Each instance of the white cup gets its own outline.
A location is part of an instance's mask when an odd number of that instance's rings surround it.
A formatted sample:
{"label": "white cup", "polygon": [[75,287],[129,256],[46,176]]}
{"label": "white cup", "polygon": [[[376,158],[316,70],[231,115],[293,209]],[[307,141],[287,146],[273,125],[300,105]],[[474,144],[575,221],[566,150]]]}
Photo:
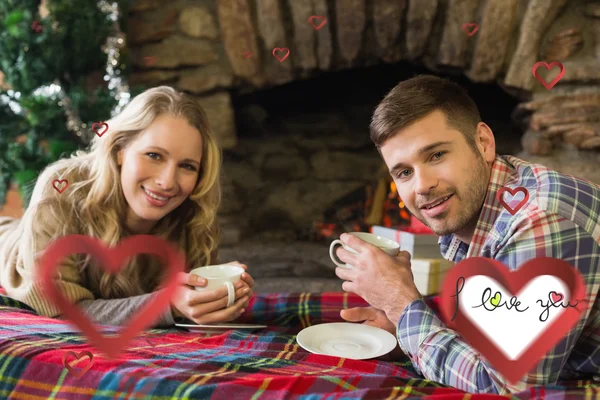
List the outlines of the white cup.
{"label": "white cup", "polygon": [[227,287],[228,293],[228,300],[227,307],[230,307],[235,301],[235,291],[234,284],[239,281],[244,270],[243,268],[237,265],[229,264],[206,266],[193,269],[190,273],[197,275],[206,279],[208,284],[204,287],[200,287],[194,286],[195,290],[200,291],[214,290],[219,288],[224,285]]}
{"label": "white cup", "polygon": [[[400,247],[399,243],[381,236],[363,232],[350,232],[349,234],[357,237],[362,240],[375,246],[392,256],[396,256],[399,252]],[[339,267],[349,268],[353,268],[353,266],[342,262],[337,256],[335,252],[336,246],[340,245],[350,252],[357,254],[359,253],[347,245],[344,245],[341,240],[337,239],[331,243],[329,252],[331,260]]]}

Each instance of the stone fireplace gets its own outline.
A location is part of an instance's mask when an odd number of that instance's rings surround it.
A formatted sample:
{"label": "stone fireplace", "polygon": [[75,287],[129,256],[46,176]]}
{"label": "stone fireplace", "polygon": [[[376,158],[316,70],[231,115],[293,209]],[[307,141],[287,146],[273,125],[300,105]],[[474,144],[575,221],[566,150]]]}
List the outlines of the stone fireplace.
{"label": "stone fireplace", "polygon": [[[371,182],[382,172],[383,164],[368,137],[368,121],[375,106],[394,85],[417,74],[426,73],[447,77],[465,86],[480,108],[483,120],[495,131],[499,154],[510,154],[600,183],[600,67],[600,1],[572,0],[507,0],[482,2],[478,0],[233,0],[133,0],[129,10],[127,41],[135,71],[129,83],[150,86],[167,84],[198,97],[224,150],[222,222],[224,257],[255,264],[270,264],[260,277],[285,276],[283,281],[272,280],[270,288],[284,290],[288,277],[318,276],[326,281],[315,281],[307,290],[341,289],[324,246],[301,241],[311,226],[335,200]],[[564,77],[549,91],[532,75],[532,67],[539,61],[563,63]],[[537,70],[547,83],[557,76],[559,67],[547,71],[542,67]],[[294,243],[285,248],[273,243]]]}

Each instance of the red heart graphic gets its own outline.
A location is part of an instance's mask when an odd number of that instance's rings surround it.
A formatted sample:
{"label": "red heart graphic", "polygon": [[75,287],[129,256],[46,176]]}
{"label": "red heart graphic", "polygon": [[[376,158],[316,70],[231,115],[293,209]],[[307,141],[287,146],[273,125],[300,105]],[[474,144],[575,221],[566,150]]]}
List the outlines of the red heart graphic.
{"label": "red heart graphic", "polygon": [[149,377],[149,376],[141,372],[134,372],[124,376],[122,380],[120,381],[116,391],[124,391],[127,399],[131,399],[142,398],[149,395],[156,386],[158,382],[156,380],[150,379],[143,383],[142,387],[134,395],[133,392],[139,380]]}
{"label": "red heart graphic", "polygon": [[252,57],[252,53],[248,51],[246,52],[244,52],[243,55],[245,59],[250,59],[248,58]]}
{"label": "red heart graphic", "polygon": [[148,57],[144,57],[145,65],[149,66],[153,65],[156,61],[156,58],[152,56],[146,56]]}
{"label": "red heart graphic", "polygon": [[[497,193],[497,199],[512,216],[521,209],[526,203],[529,197],[529,194],[526,188],[522,187],[518,187],[514,189],[503,187]],[[510,193],[513,197],[519,192],[523,192],[525,196],[523,200],[519,203],[517,205],[514,209],[509,206],[503,199],[504,192]]]}
{"label": "red heart graphic", "polygon": [[[272,52],[273,56],[278,59],[280,63],[284,61],[289,55],[290,54],[290,50],[287,48],[274,48]],[[284,51],[287,53],[281,58],[280,58],[274,53],[278,52],[282,52],[280,51]]]}
{"label": "red heart graphic", "polygon": [[[63,356],[63,364],[66,369],[78,378],[80,378],[90,369],[93,364],[93,354],[88,351],[82,351],[78,353],[71,351],[66,351]],[[87,356],[91,361],[85,367],[80,370],[74,369],[67,361],[67,357],[71,355],[78,360],[79,360],[83,357]]]}
{"label": "red heart graphic", "polygon": [[[102,137],[104,133],[108,130],[108,124],[105,122],[103,122],[99,123],[97,122],[92,124],[92,130],[100,137]],[[100,134],[97,130],[97,127],[102,127],[100,126],[104,126],[105,128],[103,132],[101,133]]]}
{"label": "red heart graphic", "polygon": [[[68,186],[69,185],[68,180],[60,180],[56,179],[52,181],[52,185],[55,190],[60,194],[62,194],[62,193]],[[65,184],[63,188],[61,189],[60,190],[57,186],[57,184],[61,184],[63,183]]]}
{"label": "red heart graphic", "polygon": [[[322,28],[327,22],[327,18],[323,16],[319,16],[313,15],[308,18],[308,22],[312,25],[315,30],[318,30]],[[317,25],[315,25],[314,21],[316,20],[323,20]]]}
{"label": "red heart graphic", "polygon": [[[40,281],[42,288],[51,302],[55,304],[64,315],[77,326],[93,345],[111,358],[116,358],[129,342],[141,331],[147,328],[160,317],[160,311],[167,307],[178,285],[177,274],[184,271],[185,265],[185,255],[164,239],[150,235],[138,235],[126,238],[115,248],[106,247],[99,239],[82,235],[69,235],[60,238],[51,243],[45,250],[39,261]],[[77,306],[69,302],[53,283],[53,279],[62,259],[72,254],[90,254],[99,261],[101,265],[111,273],[116,273],[123,267],[122,263],[137,254],[142,253],[158,256],[167,267],[166,288],[157,292],[155,297],[148,301],[135,317],[114,337],[105,337],[98,332],[95,326]]]}
{"label": "red heart graphic", "polygon": [[461,308],[456,306],[457,281],[461,278],[467,279],[474,276],[487,276],[496,281],[511,293],[516,294],[530,281],[539,276],[547,275],[554,276],[562,280],[569,289],[571,299],[585,298],[585,284],[579,271],[563,260],[552,258],[537,258],[529,261],[522,265],[516,270],[510,271],[507,266],[496,260],[480,257],[473,257],[464,260],[453,267],[448,273],[444,281],[440,295],[441,299],[441,311],[447,325],[458,332],[507,379],[513,383],[517,382],[534,367],[537,362],[569,332],[577,323],[583,310],[579,310],[572,307],[565,308],[517,359],[511,359],[474,323],[464,314]]}
{"label": "red heart graphic", "polygon": [[[479,25],[476,23],[464,23],[462,26],[462,30],[467,33],[470,37],[474,35],[479,29]],[[470,28],[475,28],[471,30],[473,31],[470,31]]]}
{"label": "red heart graphic", "polygon": [[563,299],[563,295],[560,293],[559,293],[552,291],[550,293],[552,300],[553,303],[557,303],[559,301]]}
{"label": "red heart graphic", "polygon": [[[549,65],[544,62],[537,62],[532,69],[532,74],[547,90],[551,90],[560,79],[564,76],[565,70],[564,65],[559,62],[553,62]],[[538,67],[542,65],[545,66],[547,70],[551,70],[554,66],[559,66],[560,70],[561,70],[559,74],[548,84],[543,78],[541,78],[537,72]]]}

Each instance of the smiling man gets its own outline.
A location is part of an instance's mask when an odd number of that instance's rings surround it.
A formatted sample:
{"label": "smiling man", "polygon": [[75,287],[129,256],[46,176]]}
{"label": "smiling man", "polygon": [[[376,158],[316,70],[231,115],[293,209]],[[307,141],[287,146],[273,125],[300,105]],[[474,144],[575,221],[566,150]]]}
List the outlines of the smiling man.
{"label": "smiling man", "polygon": [[[560,258],[578,269],[585,280],[588,306],[577,325],[516,385],[511,385],[456,332],[448,328],[425,303],[414,284],[410,264],[410,255],[403,251],[395,258],[354,236],[343,234],[340,240],[359,253],[354,255],[341,247],[336,251],[341,260],[356,267],[352,269],[336,268],[336,275],[345,280],[343,288],[364,298],[372,307],[343,310],[341,314],[344,319],[380,327],[396,334],[400,348],[409,356],[415,369],[428,379],[470,392],[503,394],[522,390],[531,385],[555,384],[559,379],[580,379],[600,375],[600,307],[597,296],[600,280],[600,186],[509,156],[496,156],[494,135],[489,126],[482,122],[476,105],[459,85],[433,76],[420,76],[400,83],[385,97],[374,112],[370,128],[372,139],[390,170],[400,196],[412,214],[440,236],[440,249],[446,259],[457,263],[469,257],[486,257],[501,261],[509,270],[516,270],[528,260],[538,257]],[[529,199],[514,215],[497,202],[497,193],[503,187],[513,189],[521,186],[528,191]],[[518,200],[509,202],[514,207]]]}

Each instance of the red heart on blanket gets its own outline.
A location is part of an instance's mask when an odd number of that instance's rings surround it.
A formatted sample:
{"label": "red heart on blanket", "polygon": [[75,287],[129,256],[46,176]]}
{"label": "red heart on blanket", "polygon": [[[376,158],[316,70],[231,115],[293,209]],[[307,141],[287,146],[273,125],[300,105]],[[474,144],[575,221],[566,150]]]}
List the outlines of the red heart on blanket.
{"label": "red heart on blanket", "polygon": [[125,399],[135,399],[139,398],[143,399],[147,396],[149,396],[156,386],[159,381],[152,379],[150,379],[143,383],[142,387],[135,393],[133,393],[139,381],[149,377],[149,376],[141,372],[135,372],[128,374],[120,381],[118,386],[116,392],[122,391],[125,392]]}
{"label": "red heart on blanket", "polygon": [[[63,315],[78,327],[94,346],[111,358],[116,358],[125,347],[138,333],[147,328],[160,317],[161,311],[168,306],[178,284],[177,275],[185,269],[185,256],[174,246],[160,237],[149,235],[138,235],[126,238],[115,248],[106,247],[99,239],[82,235],[70,235],[60,238],[51,243],[45,250],[39,261],[40,279],[41,286],[50,301],[56,305]],[[72,254],[89,254],[99,261],[101,266],[112,273],[117,273],[129,258],[141,253],[158,256],[167,267],[167,274],[164,279],[166,286],[163,290],[156,292],[156,296],[147,302],[144,306],[128,325],[124,326],[116,337],[106,337],[100,334],[95,326],[79,308],[64,297],[53,283],[54,276],[62,260]]]}
{"label": "red heart on blanket", "polygon": [[[513,189],[506,187],[502,187],[497,193],[497,199],[512,216],[521,209],[526,203],[529,198],[529,194],[526,188],[522,187],[518,187]],[[523,192],[525,196],[523,200],[519,203],[518,203],[514,209],[509,206],[503,199],[503,194],[506,192],[510,193],[513,197],[519,192]]]}
{"label": "red heart on blanket", "polygon": [[[68,180],[58,180],[56,179],[52,181],[52,185],[55,190],[60,194],[62,194],[62,193],[68,186],[69,185]],[[62,184],[64,184],[64,188],[63,186],[60,190],[58,186]]]}
{"label": "red heart on blanket", "polygon": [[470,37],[474,35],[479,29],[479,25],[476,23],[464,23],[462,26],[462,30],[467,33]]}
{"label": "red heart on blanket", "polygon": [[[315,30],[318,30],[322,28],[327,22],[327,18],[323,16],[319,16],[313,15],[308,18],[308,22],[312,25]],[[315,20],[320,20],[321,22],[317,24],[314,23]]]}
{"label": "red heart on blanket", "polygon": [[[564,75],[565,69],[563,64],[555,61],[549,64],[542,62],[537,62],[532,68],[532,74],[547,90],[551,90],[555,85]],[[549,71],[555,66],[559,66],[560,72],[549,84],[538,74],[537,69],[543,65]]]}
{"label": "red heart on blanket", "polygon": [[[473,322],[459,305],[461,288],[457,288],[462,277],[466,280],[471,277],[484,276],[493,279],[513,294],[517,294],[531,281],[535,278],[548,275],[558,278],[568,287],[571,299],[580,299],[585,297],[585,283],[579,271],[563,260],[552,258],[537,258],[529,261],[512,271],[504,264],[496,260],[480,257],[473,257],[464,260],[453,267],[446,276],[440,293],[441,303],[441,311],[447,326],[457,331],[510,382],[516,383],[552,348],[577,324],[583,311],[572,306],[566,308],[559,306],[562,310],[536,338],[514,359],[509,357],[490,337],[481,329],[479,324]],[[533,305],[525,304],[522,308]]]}
{"label": "red heart on blanket", "polygon": [[[278,59],[280,63],[284,61],[289,55],[290,54],[290,50],[287,48],[274,48],[272,52],[273,56]],[[286,52],[286,54],[282,57],[281,58],[279,57],[275,54],[277,52]]]}
{"label": "red heart on blanket", "polygon": [[[70,351],[66,351],[63,356],[63,364],[66,369],[78,378],[80,378],[90,369],[93,364],[93,354],[88,351],[84,351],[77,353]],[[76,360],[80,360],[83,357],[88,357],[90,362],[83,368],[79,370],[73,368],[71,364],[66,361],[69,356],[73,356]]]}
{"label": "red heart on blanket", "polygon": [[[100,122],[102,123],[96,122],[92,124],[92,128],[91,129],[98,135],[96,136],[102,137],[104,133],[108,130],[109,127],[107,123],[105,122]],[[100,133],[98,132],[98,128],[103,126],[106,128]]]}

